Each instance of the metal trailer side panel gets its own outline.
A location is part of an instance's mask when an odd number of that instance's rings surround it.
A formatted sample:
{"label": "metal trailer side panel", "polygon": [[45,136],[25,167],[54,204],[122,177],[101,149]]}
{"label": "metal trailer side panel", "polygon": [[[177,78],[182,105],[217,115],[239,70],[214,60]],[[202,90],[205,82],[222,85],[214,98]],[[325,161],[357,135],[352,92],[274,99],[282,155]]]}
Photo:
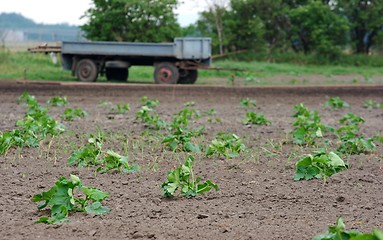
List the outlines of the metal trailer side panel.
{"label": "metal trailer side panel", "polygon": [[176,55],[178,59],[199,60],[210,59],[211,57],[211,38],[176,38],[174,39],[176,50],[175,48]]}
{"label": "metal trailer side panel", "polygon": [[139,43],[117,42],[62,42],[62,54],[85,55],[91,55],[114,56],[137,56],[160,57],[176,57],[174,43]]}

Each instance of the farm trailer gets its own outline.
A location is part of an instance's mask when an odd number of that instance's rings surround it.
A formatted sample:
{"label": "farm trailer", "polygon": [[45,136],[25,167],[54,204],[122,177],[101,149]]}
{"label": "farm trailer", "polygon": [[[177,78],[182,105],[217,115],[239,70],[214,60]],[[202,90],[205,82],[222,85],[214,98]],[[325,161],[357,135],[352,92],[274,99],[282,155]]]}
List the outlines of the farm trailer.
{"label": "farm trailer", "polygon": [[154,66],[154,81],[159,84],[192,84],[196,82],[198,75],[198,69],[203,68],[209,68],[211,64],[211,38],[175,38],[173,43],[149,43],[127,42],[71,42],[63,41],[60,47],[40,46],[36,48],[28,49],[31,52],[47,52],[61,53],[62,65],[65,70],[71,70],[73,76],[76,76],[79,81],[88,82],[92,82],[96,81],[99,75],[105,75],[108,80],[127,81],[129,73],[129,66]]}

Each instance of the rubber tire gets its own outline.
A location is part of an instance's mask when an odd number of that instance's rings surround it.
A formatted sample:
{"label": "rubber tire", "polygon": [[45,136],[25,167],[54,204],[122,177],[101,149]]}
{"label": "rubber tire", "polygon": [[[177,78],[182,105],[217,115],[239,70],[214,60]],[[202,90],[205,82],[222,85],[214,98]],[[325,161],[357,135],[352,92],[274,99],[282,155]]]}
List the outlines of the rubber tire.
{"label": "rubber tire", "polygon": [[105,71],[106,77],[108,81],[117,81],[126,82],[128,79],[129,72],[127,68],[106,68]]}
{"label": "rubber tire", "polygon": [[154,76],[155,83],[160,84],[175,84],[178,82],[179,76],[179,71],[178,69],[173,63],[169,62],[160,62],[162,63],[158,63],[155,67]]}
{"label": "rubber tire", "polygon": [[97,80],[98,74],[98,70],[96,65],[95,62],[90,59],[82,59],[77,63],[76,70],[76,75],[78,80],[82,82],[94,82]]}
{"label": "rubber tire", "polygon": [[184,70],[182,71],[186,71],[186,75],[180,75],[178,82],[180,84],[194,84],[196,81],[198,77],[198,71],[194,69],[192,70]]}

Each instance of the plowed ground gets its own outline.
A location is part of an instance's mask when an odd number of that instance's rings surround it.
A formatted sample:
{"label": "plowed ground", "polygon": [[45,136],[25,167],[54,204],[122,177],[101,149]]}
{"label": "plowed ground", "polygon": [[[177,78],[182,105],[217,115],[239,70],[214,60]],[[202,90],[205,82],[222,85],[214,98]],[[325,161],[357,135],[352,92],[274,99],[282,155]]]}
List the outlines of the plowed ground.
{"label": "plowed ground", "polygon": [[[253,88],[241,89],[233,88],[138,86],[96,86],[24,85],[5,81],[0,83],[0,131],[9,131],[15,128],[16,121],[24,115],[25,109],[15,102],[22,92],[27,91],[43,104],[52,96],[67,96],[70,103],[68,107],[81,107],[89,113],[89,117],[71,122],[63,122],[68,130],[55,139],[42,142],[40,148],[24,149],[11,149],[6,155],[0,156],[0,239],[308,239],[327,230],[327,225],[333,225],[337,217],[342,216],[348,228],[370,233],[373,227],[383,229],[383,150],[381,143],[377,143],[377,149],[374,153],[343,157],[350,167],[326,180],[294,181],[295,163],[302,155],[313,152],[313,147],[292,145],[290,133],[293,128],[293,106],[302,102],[310,109],[318,111],[323,123],[339,127],[338,120],[350,111],[366,119],[361,128],[361,134],[371,137],[383,130],[383,109],[365,109],[362,104],[366,100],[383,101],[383,91],[379,87],[370,89],[346,88],[329,89]],[[195,101],[194,107],[202,113],[214,108],[218,114],[211,116],[204,115],[193,122],[194,127],[205,125],[204,135],[199,141],[204,150],[217,132],[235,133],[242,138],[248,150],[237,158],[205,157],[203,153],[196,154],[195,174],[204,180],[209,179],[219,185],[220,191],[212,191],[194,198],[177,197],[170,199],[162,198],[160,185],[166,178],[167,172],[185,161],[187,153],[174,153],[164,148],[161,137],[169,132],[148,130],[140,121],[135,121],[135,115],[140,105],[139,99],[143,96],[161,101],[156,111],[163,120],[168,121],[188,102]],[[111,194],[103,203],[112,210],[109,214],[101,216],[90,216],[83,213],[70,214],[70,223],[59,225],[33,224],[39,217],[49,212],[39,212],[31,199],[33,195],[49,189],[60,176],[69,177],[70,173],[78,175],[86,186],[96,187]],[[66,162],[73,151],[83,146],[89,136],[101,130],[105,135],[105,149],[110,149],[129,156],[129,162],[139,164],[142,169],[136,173],[118,173],[95,174],[95,168],[85,168],[69,167]],[[273,123],[267,126],[246,126],[241,123],[247,110],[239,105],[240,99],[246,97],[257,100],[256,111],[264,113]],[[338,110],[327,110],[322,106],[328,97],[338,96],[349,103],[351,107]],[[111,107],[128,101],[132,109],[125,114],[111,114]],[[50,109],[49,114],[59,121],[64,107]],[[221,122],[209,122],[210,117],[220,118]],[[334,136],[325,136],[331,141],[335,141]],[[100,101],[113,103],[103,106]]]}

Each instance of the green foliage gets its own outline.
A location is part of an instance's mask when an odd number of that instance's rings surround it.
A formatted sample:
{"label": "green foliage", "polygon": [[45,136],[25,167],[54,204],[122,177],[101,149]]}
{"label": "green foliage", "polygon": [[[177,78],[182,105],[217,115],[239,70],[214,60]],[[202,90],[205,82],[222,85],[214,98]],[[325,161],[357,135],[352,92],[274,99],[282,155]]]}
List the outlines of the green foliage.
{"label": "green foliage", "polygon": [[245,108],[254,107],[256,107],[256,100],[247,98],[241,98],[240,103],[241,106]]}
{"label": "green foliage", "polygon": [[383,108],[383,104],[380,103],[373,100],[366,100],[365,102],[364,100],[363,106],[364,108],[371,109],[376,109]]}
{"label": "green foliage", "polygon": [[75,119],[80,119],[85,117],[89,115],[88,114],[86,111],[79,107],[75,108],[69,108],[65,109],[62,115],[62,118],[67,121],[73,121]]}
{"label": "green foliage", "polygon": [[327,233],[318,235],[313,238],[313,240],[383,240],[383,233],[377,229],[373,229],[371,233],[361,233],[357,231],[346,231],[346,227],[342,218],[340,216],[336,221],[336,222],[335,226],[329,226],[328,229]]}
{"label": "green foliage", "polygon": [[67,105],[69,103],[67,99],[67,97],[63,96],[65,97],[53,97],[47,101],[47,105],[48,104],[52,106],[58,107]]}
{"label": "green foliage", "polygon": [[322,131],[326,130],[331,130],[331,127],[325,126],[321,123],[321,119],[317,111],[311,111],[306,107],[305,107],[303,103],[299,104],[294,106],[294,110],[297,112],[292,116],[296,117],[292,125],[296,127],[293,131],[293,142],[300,145],[305,144],[309,145],[314,143],[315,139],[323,137]]}
{"label": "green foliage", "polygon": [[87,167],[88,166],[98,166],[95,172],[105,173],[111,170],[116,169],[117,173],[124,172],[130,173],[139,171],[139,166],[135,164],[133,165],[129,165],[127,156],[123,156],[111,150],[104,151],[102,147],[103,145],[103,134],[99,132],[97,136],[91,135],[84,147],[77,150],[73,152],[71,156],[68,160],[68,165],[71,166]]}
{"label": "green foliage", "polygon": [[324,104],[325,107],[332,109],[338,109],[346,107],[350,107],[350,106],[347,102],[343,101],[340,97],[330,97]]}
{"label": "green foliage", "polygon": [[339,123],[344,124],[340,128],[336,130],[336,133],[341,142],[337,150],[342,153],[347,154],[354,154],[367,153],[375,150],[376,146],[374,143],[374,139],[360,136],[359,131],[360,131],[359,124],[365,121],[363,118],[352,113],[349,113],[339,120]]}
{"label": "green foliage", "polygon": [[182,109],[173,117],[173,118],[172,122],[170,126],[171,129],[175,129],[181,127],[185,128],[189,125],[189,121],[193,119],[199,119],[201,116],[200,112],[198,110],[191,108],[186,107]]}
{"label": "green foliage", "polygon": [[136,114],[136,120],[141,118],[141,122],[147,124],[148,127],[151,128],[158,130],[166,127],[166,123],[162,120],[159,117],[157,113],[156,115],[154,108],[159,105],[159,101],[157,100],[150,100],[145,96],[139,99],[142,104],[140,109]]}
{"label": "green foliage", "polygon": [[192,156],[188,156],[188,157],[184,164],[180,167],[168,172],[167,181],[163,182],[161,186],[163,190],[163,196],[168,197],[173,197],[178,188],[183,196],[188,197],[193,197],[204,193],[210,191],[213,187],[217,191],[219,190],[218,186],[209,180],[204,181],[206,182],[201,183],[201,178],[199,177],[195,178],[193,171],[193,165],[195,158]]}
{"label": "green foliage", "polygon": [[199,152],[202,151],[197,143],[193,142],[194,141],[192,140],[201,135],[203,130],[204,130],[204,127],[199,128],[192,131],[190,131],[186,128],[184,128],[177,126],[176,128],[175,126],[173,133],[168,135],[163,139],[162,143],[168,148],[173,151]]}
{"label": "green foliage", "polygon": [[[61,177],[50,190],[37,194],[32,197],[32,202],[44,202],[37,206],[38,210],[42,210],[45,208],[51,208],[51,217],[43,216],[35,223],[60,224],[68,221],[68,215],[73,212],[85,212],[89,214],[96,215],[106,214],[109,213],[109,209],[101,205],[101,202],[110,195],[95,188],[90,188],[82,185],[80,178],[75,175],[70,175],[70,179],[66,179],[65,177]],[[75,197],[78,195],[77,191],[82,191],[81,197]]]}
{"label": "green foliage", "polygon": [[265,118],[263,113],[256,113],[252,111],[249,112],[247,112],[243,120],[243,124],[249,124],[262,125],[266,125],[271,124],[271,121]]}
{"label": "green foliage", "polygon": [[49,136],[53,137],[58,135],[65,131],[65,126],[59,123],[47,114],[49,108],[45,108],[40,105],[35,97],[27,93],[23,93],[18,99],[18,102],[28,108],[25,116],[21,119],[17,120],[16,125],[19,128],[13,130],[9,132],[5,132],[1,133],[0,138],[0,155],[4,154],[7,151],[13,146],[24,147],[38,147],[41,141],[45,139]]}
{"label": "green foliage", "polygon": [[77,149],[79,150],[74,151],[68,160],[68,165],[71,166],[76,165],[74,166],[85,167],[100,164],[101,160],[100,161],[100,156],[102,152],[102,144],[103,146],[102,139],[102,134],[99,133],[97,136],[95,136],[91,134],[83,148]]}
{"label": "green foliage", "polygon": [[223,156],[226,158],[234,158],[238,156],[242,152],[246,149],[246,146],[243,144],[241,139],[235,134],[229,134],[221,132],[219,132],[212,141],[206,153],[206,156],[211,156],[215,154],[219,156]]}
{"label": "green foliage", "polygon": [[330,6],[324,4],[320,1],[309,1],[308,3],[300,7],[289,10],[289,15],[292,27],[293,40],[299,40],[299,45],[292,46],[298,49],[300,45],[305,53],[314,51],[320,55],[325,55],[332,59],[336,59],[341,54],[342,46],[346,45],[347,41],[347,34],[349,30],[349,24],[346,19],[338,15],[331,10]]}
{"label": "green foliage", "polygon": [[127,156],[122,156],[119,154],[111,150],[106,151],[106,155],[101,161],[102,166],[101,166],[95,171],[99,172],[104,173],[109,171],[113,169],[116,169],[119,174],[122,168],[123,173],[124,172],[131,173],[139,171],[139,166],[136,164],[132,165],[129,165]]}
{"label": "green foliage", "polygon": [[93,3],[84,16],[89,21],[80,28],[84,31],[86,39],[102,41],[117,41],[140,42],[163,42],[172,41],[175,36],[179,36],[180,28],[177,22],[176,16],[173,11],[177,5],[177,0],[164,0],[162,1],[150,0],[93,0]]}
{"label": "green foliage", "polygon": [[296,164],[296,173],[294,177],[294,181],[303,180],[310,180],[316,178],[323,178],[325,179],[330,176],[345,169],[348,167],[344,162],[338,155],[333,152],[328,153],[324,150],[318,150],[320,151],[315,151],[313,155],[309,154],[306,156],[301,158]]}
{"label": "green foliage", "polygon": [[113,113],[124,114],[128,111],[130,111],[130,105],[129,103],[125,103],[123,104],[116,104],[116,107],[111,108],[111,112]]}

